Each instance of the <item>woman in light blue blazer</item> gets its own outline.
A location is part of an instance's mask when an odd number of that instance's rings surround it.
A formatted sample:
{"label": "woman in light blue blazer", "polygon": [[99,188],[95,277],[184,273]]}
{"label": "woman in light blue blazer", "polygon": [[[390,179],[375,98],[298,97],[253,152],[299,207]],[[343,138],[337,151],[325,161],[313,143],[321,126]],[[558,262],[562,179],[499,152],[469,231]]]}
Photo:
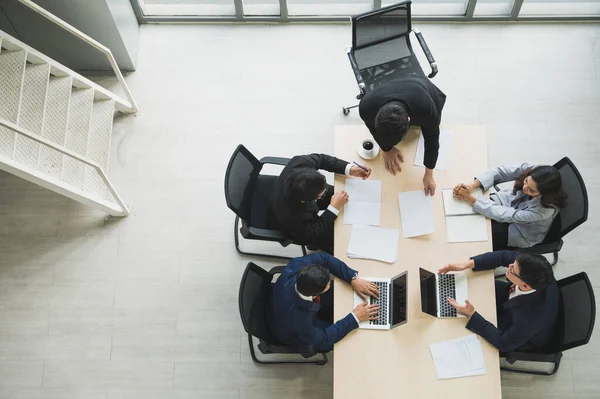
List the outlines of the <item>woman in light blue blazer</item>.
{"label": "woman in light blue blazer", "polygon": [[[560,173],[552,166],[524,163],[520,165],[500,166],[483,173],[475,178],[472,184],[458,184],[454,189],[454,197],[471,204],[476,212],[492,219],[492,238],[494,251],[504,249],[508,247],[527,248],[543,242],[550,228],[553,220],[561,209],[566,205],[566,195],[562,189],[562,181]],[[472,191],[480,187],[484,192],[494,185],[515,180],[513,188],[490,194],[489,199],[483,196],[477,197],[473,195]]]}

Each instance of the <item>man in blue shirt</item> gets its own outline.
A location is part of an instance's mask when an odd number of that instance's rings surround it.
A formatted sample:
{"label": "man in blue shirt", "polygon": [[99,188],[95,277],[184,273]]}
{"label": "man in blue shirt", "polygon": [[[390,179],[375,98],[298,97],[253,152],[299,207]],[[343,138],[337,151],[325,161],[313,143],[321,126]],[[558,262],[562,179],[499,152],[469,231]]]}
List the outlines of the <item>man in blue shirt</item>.
{"label": "man in blue shirt", "polygon": [[[359,322],[377,319],[378,305],[368,305],[366,300],[368,295],[378,297],[379,293],[375,284],[358,277],[358,272],[350,268],[344,263],[331,255],[318,253],[305,256],[291,260],[277,281],[271,295],[267,312],[267,318],[271,332],[282,342],[289,345],[311,345],[317,350],[332,350],[334,344],[341,340],[351,331],[357,328]],[[333,324],[333,292],[330,273],[349,284],[365,301],[342,319]]]}

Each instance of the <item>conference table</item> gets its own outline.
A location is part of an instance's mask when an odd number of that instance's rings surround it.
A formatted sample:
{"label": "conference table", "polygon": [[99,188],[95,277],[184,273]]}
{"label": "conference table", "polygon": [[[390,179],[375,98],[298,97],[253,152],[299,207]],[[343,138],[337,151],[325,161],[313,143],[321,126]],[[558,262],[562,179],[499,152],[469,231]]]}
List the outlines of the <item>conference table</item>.
{"label": "conference table", "polygon": [[[334,399],[369,398],[454,398],[501,399],[499,360],[498,351],[481,338],[486,371],[485,375],[448,379],[437,379],[429,345],[473,334],[465,328],[467,319],[461,317],[453,319],[438,319],[422,312],[419,285],[419,266],[436,273],[442,264],[468,260],[470,256],[491,251],[491,224],[487,220],[488,242],[447,243],[446,238],[445,216],[441,190],[454,187],[455,183],[471,181],[476,174],[488,169],[485,130],[484,126],[443,126],[441,130],[448,130],[452,132],[451,151],[448,170],[442,171],[434,170],[437,189],[433,199],[435,233],[413,238],[403,238],[397,193],[423,189],[422,180],[425,168],[413,165],[420,129],[412,127],[398,146],[404,156],[401,173],[394,176],[386,171],[381,153],[373,160],[362,160],[357,153],[357,149],[364,139],[372,137],[365,126],[337,126],[335,130],[335,156],[350,162],[355,161],[372,169],[371,179],[382,180],[381,219],[380,227],[400,229],[397,261],[391,264],[378,261],[348,258],[347,251],[352,226],[343,224],[343,209],[335,223],[335,256],[366,277],[392,277],[404,271],[408,272],[408,292],[407,323],[391,330],[356,329],[334,346]],[[495,325],[496,319],[493,271],[472,272],[467,271],[469,300],[478,312]],[[342,318],[353,310],[353,295],[351,287],[338,281],[334,291],[334,320]],[[344,190],[346,176],[335,175],[335,191]]]}

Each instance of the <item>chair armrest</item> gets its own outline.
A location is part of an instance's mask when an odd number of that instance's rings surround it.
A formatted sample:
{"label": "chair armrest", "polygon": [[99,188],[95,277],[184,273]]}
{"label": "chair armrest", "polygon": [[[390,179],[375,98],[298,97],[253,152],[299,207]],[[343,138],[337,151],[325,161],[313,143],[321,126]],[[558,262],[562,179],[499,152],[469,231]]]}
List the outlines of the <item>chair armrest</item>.
{"label": "chair armrest", "polygon": [[289,241],[290,239],[286,234],[278,230],[264,229],[256,228],[251,226],[247,228],[250,234],[250,235],[258,238],[275,241]]}
{"label": "chair armrest", "polygon": [[436,62],[422,34],[419,29],[415,28],[413,30],[420,45],[422,49],[426,56],[428,62],[429,62],[432,72],[428,76],[430,79],[436,76],[438,72],[438,67]]}
{"label": "chair armrest", "polygon": [[277,266],[270,269],[269,272],[271,275],[280,274],[284,271],[286,266]]}
{"label": "chair armrest", "polygon": [[285,166],[290,160],[290,158],[278,157],[271,157],[267,156],[260,159],[260,163],[263,164],[272,164]]}
{"label": "chair armrest", "polygon": [[352,49],[347,49],[347,53],[353,72],[359,88],[360,93],[355,97],[359,100],[363,98],[366,93],[366,87],[365,85],[353,52]]}
{"label": "chair armrest", "polygon": [[509,364],[513,364],[517,361],[545,362],[550,362],[556,357],[557,353],[544,353],[526,352],[522,352],[512,351],[514,352],[509,352],[504,355],[505,359]]}
{"label": "chair armrest", "polygon": [[268,344],[267,349],[270,353],[283,354],[298,354],[302,355],[306,358],[313,356],[317,353],[313,346],[309,345],[291,346],[280,346]]}
{"label": "chair armrest", "polygon": [[527,253],[540,254],[546,254],[561,250],[563,245],[563,239],[558,240],[553,242],[545,243],[541,243],[534,246],[533,247],[517,249],[521,252]]}

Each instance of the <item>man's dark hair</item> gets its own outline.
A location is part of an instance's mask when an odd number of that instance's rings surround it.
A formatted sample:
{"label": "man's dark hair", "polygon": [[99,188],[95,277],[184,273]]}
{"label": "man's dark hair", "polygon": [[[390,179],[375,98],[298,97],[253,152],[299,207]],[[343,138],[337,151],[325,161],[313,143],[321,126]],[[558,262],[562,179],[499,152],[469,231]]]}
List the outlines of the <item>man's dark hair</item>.
{"label": "man's dark hair", "polygon": [[328,270],[324,266],[317,264],[311,264],[301,269],[297,274],[297,289],[300,294],[307,296],[316,296],[322,293],[325,289],[330,280],[330,275]]}
{"label": "man's dark hair", "polygon": [[403,138],[408,129],[409,125],[408,114],[402,103],[398,101],[393,101],[385,104],[379,109],[375,119],[375,130],[377,135],[386,137],[395,142],[395,144],[399,143]]}
{"label": "man's dark hair", "polygon": [[326,187],[326,177],[314,169],[306,168],[300,168],[291,171],[284,182],[284,192],[285,196],[294,202],[305,201],[311,201],[316,199],[320,193],[324,191]]}
{"label": "man's dark hair", "polygon": [[519,265],[519,275],[522,281],[523,281],[536,290],[545,290],[551,282],[553,277],[553,272],[552,267],[548,261],[544,256],[536,254],[520,254],[516,259]]}

